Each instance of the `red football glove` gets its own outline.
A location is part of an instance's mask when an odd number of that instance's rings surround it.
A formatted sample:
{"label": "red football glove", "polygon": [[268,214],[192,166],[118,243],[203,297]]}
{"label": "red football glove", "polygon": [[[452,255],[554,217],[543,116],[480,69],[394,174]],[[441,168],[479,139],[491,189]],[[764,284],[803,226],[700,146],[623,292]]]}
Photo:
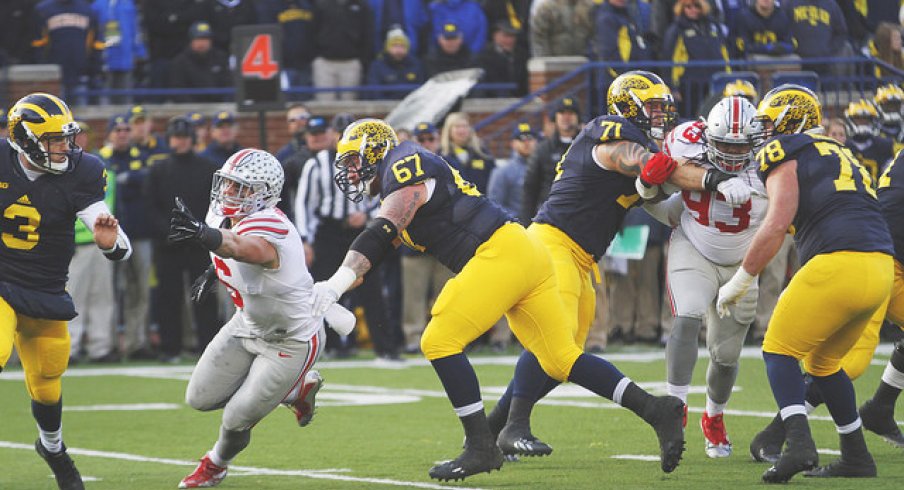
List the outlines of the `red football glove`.
{"label": "red football glove", "polygon": [[642,170],[639,177],[642,183],[648,187],[660,185],[666,182],[677,166],[677,162],[666,154],[662,152],[658,152],[647,161]]}

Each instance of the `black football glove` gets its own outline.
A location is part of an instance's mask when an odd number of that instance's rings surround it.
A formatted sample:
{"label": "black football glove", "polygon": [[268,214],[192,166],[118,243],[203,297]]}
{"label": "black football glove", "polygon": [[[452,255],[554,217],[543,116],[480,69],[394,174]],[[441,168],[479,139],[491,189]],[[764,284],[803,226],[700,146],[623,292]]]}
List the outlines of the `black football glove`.
{"label": "black football glove", "polygon": [[169,243],[180,243],[189,240],[196,240],[202,244],[208,250],[213,251],[221,246],[223,239],[222,232],[217,229],[209,227],[206,223],[194,217],[184,204],[180,198],[176,196],[175,201],[175,206],[172,211],[168,239]]}
{"label": "black football glove", "polygon": [[202,303],[206,301],[216,289],[217,277],[216,270],[214,265],[210,265],[203,274],[196,278],[191,287],[191,300],[196,303]]}

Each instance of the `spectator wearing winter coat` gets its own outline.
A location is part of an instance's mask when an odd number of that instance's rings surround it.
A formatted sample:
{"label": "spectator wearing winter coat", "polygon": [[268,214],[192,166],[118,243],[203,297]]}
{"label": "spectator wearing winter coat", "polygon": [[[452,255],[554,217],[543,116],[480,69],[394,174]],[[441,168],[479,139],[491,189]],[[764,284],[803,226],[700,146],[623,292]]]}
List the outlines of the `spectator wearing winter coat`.
{"label": "spectator wearing winter coat", "polygon": [[[421,0],[370,0],[371,7],[374,15],[374,40],[373,44],[375,51],[382,48],[387,35],[393,28],[400,27],[408,38],[410,43],[409,53],[416,57],[420,57],[424,54],[431,43],[425,43],[430,37],[431,28],[429,13],[425,2]],[[379,51],[373,54],[378,55]]]}
{"label": "spectator wearing winter coat", "polygon": [[474,64],[470,50],[464,42],[461,32],[456,24],[452,23],[447,23],[443,28],[442,33],[437,36],[436,40],[439,47],[435,52],[427,56],[425,60],[426,76],[429,78],[439,73],[472,67]]}
{"label": "spectator wearing winter coat", "polygon": [[476,0],[437,0],[430,4],[429,8],[432,22],[434,39],[444,32],[445,25],[451,23],[457,25],[463,36],[465,44],[472,53],[477,53],[482,49],[487,40],[487,19]]}
{"label": "spectator wearing winter coat", "polygon": [[[98,18],[98,23],[104,34],[103,67],[107,78],[105,86],[109,89],[128,89],[134,86],[133,72],[137,63],[146,61],[148,56],[137,20],[137,13],[133,0],[95,0],[93,7]],[[131,97],[116,95],[109,100],[113,103],[131,103]]]}
{"label": "spectator wearing winter coat", "polygon": [[595,0],[545,0],[537,8],[531,19],[530,29],[532,56],[586,56],[593,32],[593,13],[595,6]]}
{"label": "spectator wearing winter coat", "polygon": [[[197,22],[190,27],[190,44],[172,62],[170,73],[170,88],[205,88],[228,87],[232,85],[227,53],[212,47],[212,28],[207,22]],[[213,102],[225,100],[223,95],[183,95],[175,97],[178,101],[187,102]]]}
{"label": "spectator wearing winter coat", "polygon": [[[364,66],[370,62],[373,56],[373,14],[368,0],[315,0],[315,16],[317,29],[316,42],[317,55],[312,64],[314,86],[320,88],[357,86],[362,82]],[[337,100],[336,92],[316,92],[315,100]],[[338,97],[344,100],[354,100],[356,96],[355,92],[343,91]]]}
{"label": "spectator wearing winter coat", "polygon": [[[686,115],[693,114],[706,96],[712,74],[722,71],[731,71],[728,65],[729,58],[727,44],[720,27],[710,16],[711,8],[708,0],[680,0],[674,5],[675,20],[666,32],[663,45],[663,57],[673,62],[674,66],[671,70],[671,75],[667,80],[672,89],[680,108],[680,113]],[[706,67],[695,67],[689,71],[684,65],[690,61],[715,61],[722,61],[724,66]]]}
{"label": "spectator wearing winter coat", "polygon": [[517,46],[517,36],[519,31],[507,20],[500,20],[494,26],[491,40],[476,57],[476,65],[485,71],[480,83],[511,83],[517,86],[513,89],[488,90],[484,92],[483,96],[496,97],[503,97],[522,96],[527,94],[527,54]]}
{"label": "spectator wearing winter coat", "polygon": [[311,63],[316,56],[315,43],[316,26],[314,17],[313,0],[261,0],[257,1],[258,17],[261,23],[279,24],[282,29],[282,46],[283,70],[289,86],[295,87],[300,86],[309,87],[313,84]]}
{"label": "spectator wearing winter coat", "polygon": [[735,35],[735,44],[736,52],[743,56],[757,55],[776,56],[782,56],[795,53],[796,43],[791,33],[791,22],[786,10],[776,5],[776,0],[755,0],[750,8],[742,11],[737,20],[737,29]]}
{"label": "spectator wearing winter coat", "polygon": [[[424,81],[424,72],[420,61],[410,54],[410,42],[404,31],[400,28],[395,28],[387,34],[384,51],[370,66],[367,74],[366,85],[394,85],[419,84]],[[373,91],[369,97],[373,99],[401,99],[408,91]]]}
{"label": "spectator wearing winter coat", "polygon": [[[620,62],[639,62],[651,60],[653,55],[647,46],[640,29],[635,21],[630,15],[627,7],[629,0],[608,0],[603,5],[599,6],[594,15],[594,29],[591,50],[594,59],[599,61]],[[609,68],[606,73],[613,79],[628,69],[617,69]],[[609,85],[604,82],[603,86]]]}

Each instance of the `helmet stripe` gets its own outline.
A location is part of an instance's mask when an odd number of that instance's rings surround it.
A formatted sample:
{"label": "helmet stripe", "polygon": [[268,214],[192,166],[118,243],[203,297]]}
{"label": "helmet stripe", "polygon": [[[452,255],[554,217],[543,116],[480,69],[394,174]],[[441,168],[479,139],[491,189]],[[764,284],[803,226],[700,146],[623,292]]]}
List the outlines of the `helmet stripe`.
{"label": "helmet stripe", "polygon": [[731,119],[732,117],[731,126],[732,130],[731,131],[732,134],[736,134],[740,132],[740,114],[741,110],[740,105],[740,99],[737,97],[733,97],[732,100]]}
{"label": "helmet stripe", "polygon": [[253,151],[253,149],[245,149],[240,151],[228,160],[229,166],[229,170],[234,169],[245,157],[247,155]]}

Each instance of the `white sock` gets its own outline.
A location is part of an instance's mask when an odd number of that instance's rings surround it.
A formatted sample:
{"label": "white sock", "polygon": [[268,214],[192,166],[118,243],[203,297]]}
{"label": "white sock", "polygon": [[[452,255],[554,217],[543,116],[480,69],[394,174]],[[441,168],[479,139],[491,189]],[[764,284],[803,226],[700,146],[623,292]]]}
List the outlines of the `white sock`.
{"label": "white sock", "polygon": [[219,444],[219,440],[215,445],[213,449],[207,453],[207,454],[210,459],[212,463],[219,467],[227,467],[230,461],[222,459],[219,455],[217,449],[217,444]]}
{"label": "white sock", "polygon": [[706,411],[708,416],[712,417],[723,413],[727,403],[716,403],[707,396],[706,399]]}
{"label": "white sock", "polygon": [[686,404],[687,402],[687,398],[690,386],[688,385],[674,385],[668,382],[666,387],[668,395],[675,396],[679,398]]}
{"label": "white sock", "polygon": [[55,431],[46,431],[38,427],[40,440],[46,450],[51,453],[58,453],[63,450],[62,443],[63,445],[62,436],[62,427]]}

